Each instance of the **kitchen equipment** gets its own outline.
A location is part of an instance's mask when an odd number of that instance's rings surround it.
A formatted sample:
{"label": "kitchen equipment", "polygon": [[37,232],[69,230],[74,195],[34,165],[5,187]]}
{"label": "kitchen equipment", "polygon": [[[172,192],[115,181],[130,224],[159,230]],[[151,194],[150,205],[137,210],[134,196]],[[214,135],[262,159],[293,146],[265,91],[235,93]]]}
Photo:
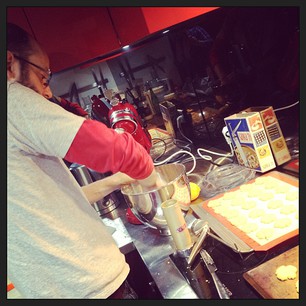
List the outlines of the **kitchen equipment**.
{"label": "kitchen equipment", "polygon": [[299,278],[298,275],[296,279],[283,281],[276,278],[275,272],[278,267],[282,265],[292,265],[299,269],[299,246],[296,246],[256,267],[244,273],[243,276],[253,288],[257,291],[266,299],[298,299],[299,295],[296,290],[296,282]]}
{"label": "kitchen equipment", "polygon": [[208,233],[209,229],[209,227],[207,223],[203,225],[203,227],[199,236],[191,251],[190,255],[187,260],[187,264],[191,266],[196,256],[199,252],[202,245]]}
{"label": "kitchen equipment", "polygon": [[[299,180],[294,177],[278,171],[272,171],[249,181],[224,193],[218,195],[198,204],[192,205],[192,210],[203,220],[207,221],[214,232],[221,238],[239,252],[264,251],[268,250],[291,238],[299,236],[299,218],[298,214],[299,202]],[[261,211],[263,212],[262,216],[256,214]],[[230,209],[226,213],[226,204]],[[280,221],[290,222],[284,225]],[[274,205],[280,202],[280,206]],[[213,205],[219,205],[218,209]],[[265,196],[269,196],[269,198],[264,199]],[[249,203],[253,205],[248,207]],[[271,218],[270,222],[267,217]]]}
{"label": "kitchen equipment", "polygon": [[181,210],[188,211],[190,204],[190,190],[188,177],[186,173],[186,167],[182,164],[179,163],[175,164],[165,164],[155,167],[157,174],[164,183],[163,186],[149,190],[143,190],[142,186],[137,182],[123,186],[121,190],[126,202],[136,216],[142,223],[147,225],[152,228],[157,229],[161,235],[170,235],[170,231],[162,211],[161,204],[167,200],[172,199],[178,200]]}
{"label": "kitchen equipment", "polygon": [[169,199],[162,203],[161,207],[172,237],[179,255],[180,253],[182,257],[185,257],[185,251],[187,252],[193,246],[193,242],[182,211],[177,200]]}
{"label": "kitchen equipment", "polygon": [[212,258],[206,250],[202,249],[200,252],[201,257],[203,260],[206,266],[212,277],[218,293],[221,300],[222,299],[230,299],[230,298],[224,286],[221,282],[219,278],[216,273],[217,269],[217,268]]}
{"label": "kitchen equipment", "polygon": [[[108,174],[103,174],[95,171],[86,167],[86,166],[73,163],[69,168],[69,169],[75,178],[78,182],[80,186],[84,186],[89,184],[100,179],[103,179]],[[116,192],[113,192],[106,196],[102,199],[94,203],[93,206],[100,216],[102,216],[110,212],[119,206],[120,203],[115,193]]]}
{"label": "kitchen equipment", "polygon": [[134,107],[130,103],[126,102],[119,101],[119,99],[113,99],[111,102],[111,107],[108,113],[108,116],[110,123],[111,128],[116,129],[122,129],[126,132],[130,133],[136,141],[140,143],[147,151],[149,153],[152,145],[151,142],[151,137],[149,133],[143,125],[141,118]]}

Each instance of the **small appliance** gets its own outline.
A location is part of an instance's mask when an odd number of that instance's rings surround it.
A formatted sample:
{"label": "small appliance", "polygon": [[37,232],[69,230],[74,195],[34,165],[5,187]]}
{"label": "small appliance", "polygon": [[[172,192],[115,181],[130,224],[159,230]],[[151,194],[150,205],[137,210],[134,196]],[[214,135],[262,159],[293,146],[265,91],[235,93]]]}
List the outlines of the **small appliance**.
{"label": "small appliance", "polygon": [[[81,187],[89,184],[93,182],[104,178],[107,176],[111,175],[111,173],[100,173],[93,170],[83,165],[81,165],[74,163],[68,168],[77,181]],[[112,211],[118,207],[120,203],[115,191],[99,200],[93,204],[94,208],[100,216],[102,216]]]}
{"label": "small appliance", "polygon": [[130,133],[136,141],[142,145],[147,151],[149,153],[152,146],[151,137],[149,133],[144,126],[142,119],[133,105],[129,103],[124,100],[120,101],[119,99],[115,98],[110,103],[111,107],[108,113],[108,118],[110,123],[110,127],[118,131],[118,132],[122,131]]}

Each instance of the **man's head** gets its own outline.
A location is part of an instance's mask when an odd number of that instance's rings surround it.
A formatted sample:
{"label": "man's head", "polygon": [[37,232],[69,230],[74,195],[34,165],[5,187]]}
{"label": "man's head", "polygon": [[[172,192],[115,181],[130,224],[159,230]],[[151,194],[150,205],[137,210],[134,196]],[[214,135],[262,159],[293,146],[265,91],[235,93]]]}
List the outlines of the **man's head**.
{"label": "man's head", "polygon": [[21,28],[16,25],[11,23],[7,23],[7,79],[10,81],[16,81],[34,90],[48,99],[52,97],[52,93],[49,85],[49,81],[51,77],[51,72],[49,68],[49,59],[46,53],[32,36]]}

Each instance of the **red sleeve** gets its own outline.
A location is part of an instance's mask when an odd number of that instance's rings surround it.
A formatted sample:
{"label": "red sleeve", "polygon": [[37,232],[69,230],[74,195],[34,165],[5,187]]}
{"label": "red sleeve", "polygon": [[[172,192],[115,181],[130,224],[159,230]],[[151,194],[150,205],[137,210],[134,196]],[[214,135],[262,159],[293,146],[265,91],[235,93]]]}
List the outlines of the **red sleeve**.
{"label": "red sleeve", "polygon": [[151,157],[144,148],[144,147],[134,140],[132,136],[128,133],[119,134],[99,121],[93,120],[85,120],[75,137],[64,159],[70,162],[84,165],[98,172],[103,173],[110,171],[113,173],[120,171],[130,176],[135,179],[143,179],[149,176],[154,169],[153,161]]}
{"label": "red sleeve", "polygon": [[71,102],[61,97],[60,98],[61,106],[66,110],[80,116],[86,117],[85,116],[89,114],[77,103],[73,102]]}

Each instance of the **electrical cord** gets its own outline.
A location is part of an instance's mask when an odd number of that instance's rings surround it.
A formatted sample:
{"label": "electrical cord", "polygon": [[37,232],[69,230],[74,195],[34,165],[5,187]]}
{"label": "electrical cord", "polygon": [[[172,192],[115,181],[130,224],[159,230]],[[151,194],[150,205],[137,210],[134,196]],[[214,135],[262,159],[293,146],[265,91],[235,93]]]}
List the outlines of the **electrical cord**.
{"label": "electrical cord", "polygon": [[189,138],[185,136],[181,129],[181,123],[183,119],[183,115],[181,115],[177,117],[176,121],[178,130],[179,130],[183,138],[187,140],[190,144],[193,144],[193,141],[189,139]]}
{"label": "electrical cord", "polygon": [[[183,159],[178,159],[174,161],[174,163],[179,162],[186,163],[192,160],[193,164],[192,168],[186,174],[191,174],[194,170],[196,166],[196,160],[201,158],[210,162],[211,164],[208,170],[209,173],[215,167],[222,166],[224,159],[229,159],[229,162],[233,163],[234,161],[230,158],[235,156],[235,154],[231,140],[225,125],[223,132],[226,141],[230,147],[231,152],[225,154],[212,151],[202,148],[198,148],[197,151],[198,156],[192,154],[190,146],[194,142],[186,136],[184,134],[181,128],[181,123],[183,119],[183,115],[177,116],[177,127],[180,132],[182,136],[188,143],[187,145],[183,146],[183,150],[178,151],[168,157],[162,161],[157,160],[162,157],[166,152],[166,145],[167,147],[166,140],[169,138],[165,139],[160,139],[156,138],[151,141],[157,140],[163,142],[165,146],[163,153],[153,160],[154,165],[157,166],[166,163],[171,160],[176,156],[180,154],[187,154],[191,156],[191,157]],[[280,108],[274,110],[275,112],[283,110],[294,106],[300,103],[298,101],[290,105]],[[205,154],[200,153],[204,152],[218,156],[220,157],[215,160],[213,160],[212,156]],[[178,142],[183,140],[170,138],[172,139],[174,144],[178,146]]]}
{"label": "electrical cord", "polygon": [[290,108],[298,104],[299,104],[300,101],[299,100],[294,103],[290,105],[275,109],[274,108],[274,112],[280,111],[286,109]]}
{"label": "electrical cord", "polygon": [[[178,128],[182,136],[187,140],[188,144],[183,146],[183,150],[178,151],[161,161],[157,161],[166,153],[166,142],[169,138],[165,139],[161,139],[157,138],[152,139],[152,142],[157,141],[161,141],[165,144],[165,148],[162,154],[157,157],[153,159],[153,164],[156,166],[166,163],[171,160],[175,163],[178,162],[182,163],[186,163],[193,160],[193,165],[191,169],[186,173],[189,174],[193,172],[196,166],[196,159],[205,159],[211,163],[209,170],[210,170],[215,166],[222,166],[219,162],[220,158],[216,159],[219,161],[214,161],[210,155],[202,155],[200,151],[204,151],[224,158],[234,157],[234,152],[231,143],[228,139],[226,139],[231,148],[231,152],[226,154],[222,154],[217,152],[210,151],[202,148],[197,149],[198,157],[191,153],[191,149],[190,147],[193,143],[189,138],[184,135],[180,128],[181,118],[182,120],[182,115],[177,118]],[[179,158],[173,161],[174,157],[182,154],[187,154],[191,156],[191,157],[183,159]],[[173,143],[177,145],[179,141],[183,142],[182,140],[170,138],[173,142]],[[225,159],[221,159],[221,161],[223,160]]]}
{"label": "electrical cord", "polygon": [[[219,156],[226,157],[233,157],[234,155],[234,150],[233,150],[229,135],[224,135],[226,140],[230,147],[231,148],[231,152],[229,153],[223,154],[207,150],[203,148],[201,148],[197,149],[197,154],[204,159],[209,161],[212,163],[214,163],[212,157],[208,155],[202,155],[201,152],[202,151]],[[177,126],[183,138],[187,140],[190,144],[193,144],[192,140],[185,136],[181,128],[181,123],[183,119],[183,115],[181,115],[177,117]]]}
{"label": "electrical cord", "polygon": [[[166,141],[170,139],[174,144],[178,144],[176,143],[181,140],[176,139],[174,139],[171,137],[169,138],[162,139],[160,138],[153,138],[152,140],[153,146],[157,144],[155,143],[162,142],[164,145],[164,149],[162,153],[161,153],[156,157],[151,157],[153,158],[153,162],[156,163],[163,162],[159,160],[166,154],[167,147],[167,143]],[[179,148],[185,149],[189,151],[190,153],[191,149],[190,148],[185,146],[181,147],[177,146]],[[177,158],[172,161],[173,162],[179,162],[181,161],[181,157],[180,156]],[[151,147],[151,156],[154,155],[154,148],[152,149]],[[184,154],[186,153],[182,152],[183,156],[186,155]],[[167,162],[165,158],[164,162]],[[173,155],[172,158],[173,159]]]}
{"label": "electrical cord", "polygon": [[185,173],[189,174],[195,169],[196,165],[196,160],[194,155],[188,151],[184,150],[179,150],[181,151],[178,151],[171,155],[169,157],[164,160],[160,162],[154,162],[155,167],[156,166],[161,165],[165,163],[170,160],[175,156],[182,153],[185,153],[190,155],[193,161],[193,165],[191,169],[187,172]]}
{"label": "electrical cord", "polygon": [[202,157],[202,158],[206,160],[210,160],[211,162],[212,158],[210,155],[202,155],[201,152],[202,151],[219,156],[224,157],[233,157],[234,155],[234,151],[232,145],[230,145],[231,151],[232,152],[224,154],[222,153],[214,152],[206,149],[200,148],[197,149],[197,151],[198,155]]}

